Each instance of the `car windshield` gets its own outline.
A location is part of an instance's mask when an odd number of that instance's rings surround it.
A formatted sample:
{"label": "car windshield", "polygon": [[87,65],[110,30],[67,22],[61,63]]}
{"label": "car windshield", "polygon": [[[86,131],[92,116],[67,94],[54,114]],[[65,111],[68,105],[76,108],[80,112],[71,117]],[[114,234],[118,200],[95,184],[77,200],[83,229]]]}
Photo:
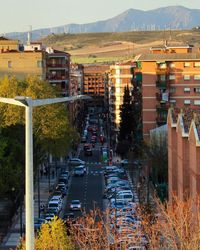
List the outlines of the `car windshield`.
{"label": "car windshield", "polygon": [[75,204],[80,204],[80,201],[76,200],[75,200],[70,203],[77,205]]}

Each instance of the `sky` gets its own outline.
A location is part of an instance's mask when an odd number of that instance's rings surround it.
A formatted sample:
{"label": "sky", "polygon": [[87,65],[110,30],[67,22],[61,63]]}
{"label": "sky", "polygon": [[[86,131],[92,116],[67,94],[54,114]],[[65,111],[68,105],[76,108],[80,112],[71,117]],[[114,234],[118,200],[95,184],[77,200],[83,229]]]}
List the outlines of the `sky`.
{"label": "sky", "polygon": [[20,32],[28,31],[31,25],[33,30],[43,28],[54,27],[71,23],[88,23],[111,18],[130,8],[144,10],[149,10],[161,7],[180,5],[192,9],[200,9],[200,0],[142,0],[138,1],[130,0],[17,0],[7,0],[1,2],[0,25],[0,34],[17,31]]}

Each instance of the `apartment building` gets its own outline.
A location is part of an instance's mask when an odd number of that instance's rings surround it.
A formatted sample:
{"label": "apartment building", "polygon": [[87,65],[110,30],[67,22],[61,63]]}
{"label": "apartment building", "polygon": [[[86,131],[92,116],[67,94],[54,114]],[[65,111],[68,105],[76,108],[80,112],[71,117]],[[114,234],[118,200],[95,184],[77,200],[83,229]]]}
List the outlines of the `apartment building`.
{"label": "apartment building", "polygon": [[53,49],[53,48],[46,47],[39,42],[28,42],[27,45],[22,45],[16,40],[11,40],[4,38],[0,37],[0,77],[7,75],[13,75],[20,79],[24,79],[27,75],[34,75],[40,78],[40,79],[47,80],[52,86],[56,87],[62,96],[69,96],[69,88],[70,80],[69,82],[70,66],[70,55],[67,53]]}
{"label": "apartment building", "polygon": [[15,75],[17,78],[22,79],[26,77],[28,75],[35,75],[42,79],[46,79],[46,76],[45,57],[46,52],[42,50],[37,49],[30,51],[32,50],[24,50],[24,46],[23,46],[16,40],[11,40],[4,38],[0,37],[0,77],[4,77],[6,75]]}
{"label": "apartment building", "polygon": [[143,135],[147,140],[149,137],[149,131],[166,123],[167,119],[168,108],[172,106],[181,108],[185,107],[198,108],[200,104],[200,53],[192,53],[192,46],[173,46],[173,50],[165,46],[165,49],[161,47],[157,47],[151,48],[152,53],[140,55],[135,58],[135,60],[138,64],[138,69],[136,69],[142,73],[142,86],[143,114]]}
{"label": "apartment building", "polygon": [[46,80],[48,80],[50,84],[58,89],[62,96],[69,96],[70,75],[70,54],[69,54],[65,52],[56,50],[52,48],[46,48]]}
{"label": "apartment building", "polygon": [[92,97],[92,99],[87,102],[87,107],[89,112],[94,113],[94,109],[95,110],[99,113],[103,111],[104,103],[104,97],[106,93],[106,72],[108,71],[109,67],[108,65],[92,64],[94,65],[84,65],[84,80],[83,93]]}
{"label": "apartment building", "polygon": [[172,203],[173,199],[173,194],[177,195],[182,201],[190,197],[194,199],[196,195],[200,195],[200,109],[197,110],[187,109],[182,110],[173,108],[175,109],[169,109],[167,122],[168,128],[168,171],[169,193],[169,199]]}
{"label": "apartment building", "polygon": [[117,131],[115,132],[119,131],[120,117],[120,107],[123,103],[123,101],[124,89],[127,85],[131,91],[132,89],[132,84],[131,82],[133,77],[132,66],[130,60],[129,62],[119,63],[115,65],[111,65],[110,67],[108,83],[108,90],[109,108],[112,130]]}
{"label": "apartment building", "polygon": [[[83,74],[84,76],[83,69],[83,65],[79,64],[75,64],[71,63],[70,66],[70,83],[69,94],[70,96],[79,95],[83,94]],[[73,102],[69,103],[69,116],[71,124],[75,125],[76,124],[79,128],[79,126],[82,122],[84,113],[83,114],[84,106],[84,102],[79,100],[75,101],[77,102]]]}

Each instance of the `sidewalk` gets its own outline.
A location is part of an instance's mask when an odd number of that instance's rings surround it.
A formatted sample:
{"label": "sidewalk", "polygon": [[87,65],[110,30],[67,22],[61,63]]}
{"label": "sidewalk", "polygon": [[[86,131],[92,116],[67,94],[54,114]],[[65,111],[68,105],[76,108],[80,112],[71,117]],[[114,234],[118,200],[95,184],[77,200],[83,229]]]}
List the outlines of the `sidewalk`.
{"label": "sidewalk", "polygon": [[[20,208],[19,208],[15,216],[14,216],[12,225],[7,235],[4,239],[0,246],[0,250],[7,249],[14,249],[17,245],[20,238]],[[47,204],[49,197],[49,180],[48,176],[40,176],[40,204]],[[34,218],[38,217],[38,192],[37,183],[35,183],[34,194]],[[25,210],[23,205],[22,212],[22,224],[24,228],[25,222]],[[50,178],[50,185],[52,185],[56,183],[57,178],[54,174],[54,179],[51,175]],[[23,236],[24,234],[24,229],[23,231]]]}

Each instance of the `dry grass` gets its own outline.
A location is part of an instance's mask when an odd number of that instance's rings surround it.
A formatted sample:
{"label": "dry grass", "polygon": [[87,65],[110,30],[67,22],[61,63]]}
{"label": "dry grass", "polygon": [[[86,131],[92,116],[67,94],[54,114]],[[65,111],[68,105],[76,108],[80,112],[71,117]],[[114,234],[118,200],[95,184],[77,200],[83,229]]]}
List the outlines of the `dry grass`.
{"label": "dry grass", "polygon": [[[163,44],[166,39],[172,43],[180,44],[183,43],[189,43],[194,45],[198,45],[200,38],[200,31],[196,30],[173,30],[171,31],[142,31],[107,33],[91,33],[71,34],[51,35],[42,40],[44,43],[57,49],[62,50],[68,52],[72,55],[72,59],[75,57],[83,58],[79,61],[84,63],[84,59],[84,57],[87,63],[89,55],[94,55],[97,57],[96,62],[101,61],[108,61],[112,60],[116,61],[118,56],[128,58],[130,58],[134,55],[142,53],[148,51],[151,46],[155,45],[159,45]],[[98,60],[98,58],[105,58],[105,60]]]}

